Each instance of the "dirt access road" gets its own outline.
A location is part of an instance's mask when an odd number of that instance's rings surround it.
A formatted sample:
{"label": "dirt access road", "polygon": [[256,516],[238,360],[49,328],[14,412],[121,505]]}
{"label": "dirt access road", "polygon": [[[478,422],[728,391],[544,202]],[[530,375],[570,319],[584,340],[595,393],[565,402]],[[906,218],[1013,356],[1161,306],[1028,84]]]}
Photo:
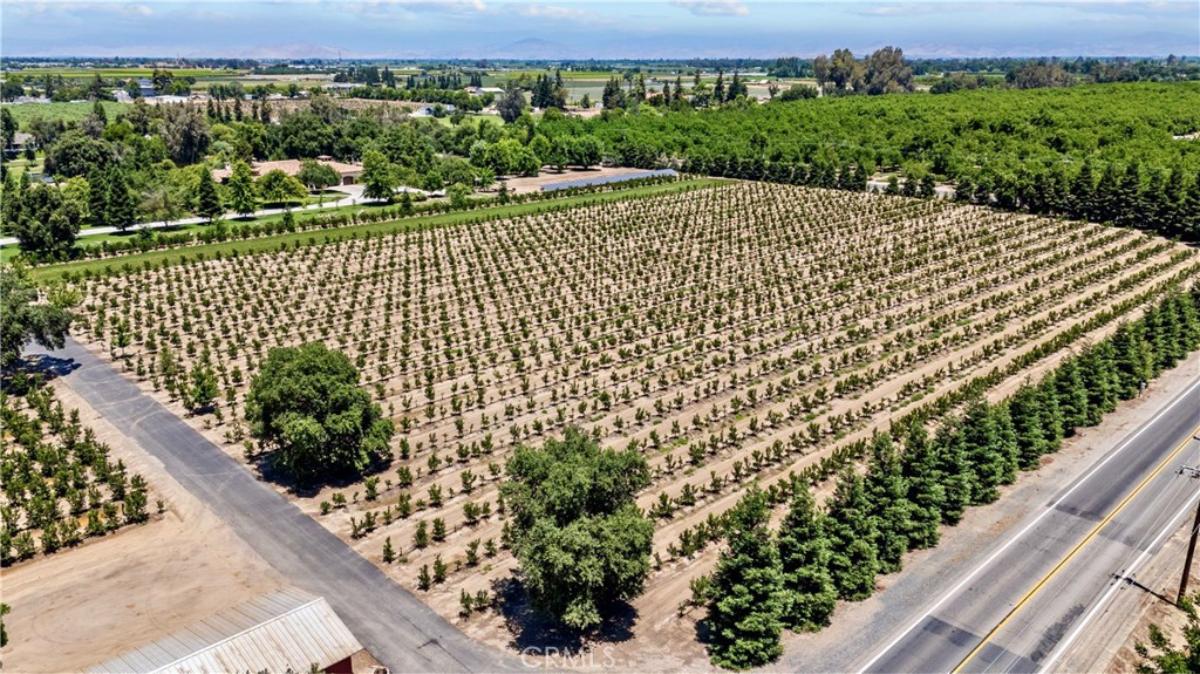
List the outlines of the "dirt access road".
{"label": "dirt access road", "polygon": [[290,584],[326,598],[366,648],[394,672],[518,671],[520,663],[476,644],[332,534],[255,477],[217,447],[75,341],[69,340],[65,348],[50,353],[56,358],[73,360],[79,367],[63,377],[64,383],[157,459],[178,482],[218,516]]}

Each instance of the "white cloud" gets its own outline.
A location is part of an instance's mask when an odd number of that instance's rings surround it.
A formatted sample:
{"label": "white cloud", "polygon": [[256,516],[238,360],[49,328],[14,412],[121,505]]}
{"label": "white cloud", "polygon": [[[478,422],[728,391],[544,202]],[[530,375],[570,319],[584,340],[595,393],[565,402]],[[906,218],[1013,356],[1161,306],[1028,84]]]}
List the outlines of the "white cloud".
{"label": "white cloud", "polygon": [[484,0],[362,0],[355,2],[331,2],[331,6],[341,9],[348,8],[356,12],[369,14],[381,12],[390,9],[399,9],[412,12],[460,14],[476,14],[486,12],[488,8]]}
{"label": "white cloud", "polygon": [[[549,5],[538,3],[524,3],[512,6],[518,14],[525,17],[570,20],[595,20],[600,17],[595,13],[584,9],[554,5]],[[505,11],[504,7],[498,11]]]}
{"label": "white cloud", "polygon": [[707,16],[745,16],[749,14],[749,8],[740,0],[672,0],[673,5],[687,10],[696,15]]}
{"label": "white cloud", "polygon": [[847,3],[849,10],[860,15],[875,16],[894,16],[953,12],[1000,13],[1032,8],[1044,8],[1065,9],[1097,14],[1136,15],[1154,13],[1195,13],[1196,3],[1191,0],[1005,0],[1001,1],[967,0],[910,0],[884,1],[879,2]]}

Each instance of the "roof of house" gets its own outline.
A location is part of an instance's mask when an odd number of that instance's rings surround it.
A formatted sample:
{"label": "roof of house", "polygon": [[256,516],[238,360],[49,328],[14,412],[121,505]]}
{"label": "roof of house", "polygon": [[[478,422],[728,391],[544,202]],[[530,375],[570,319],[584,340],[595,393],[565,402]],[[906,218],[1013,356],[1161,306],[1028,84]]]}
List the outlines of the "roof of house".
{"label": "roof of house", "polygon": [[[301,171],[304,160],[296,159],[255,162],[251,164],[252,173],[258,177],[274,170],[279,170],[294,177]],[[345,163],[330,159],[319,158],[313,161],[329,166],[340,176],[353,175],[357,176],[363,171],[360,164]],[[213,180],[221,181],[229,177],[232,172],[232,167],[226,166],[212,171]]]}
{"label": "roof of house", "polygon": [[260,672],[308,671],[313,664],[323,669],[361,650],[362,646],[337,616],[324,598],[312,596],[292,587],[265,595],[216,614],[152,643],[144,645],[91,668],[89,672],[121,674],[217,674],[225,672]]}

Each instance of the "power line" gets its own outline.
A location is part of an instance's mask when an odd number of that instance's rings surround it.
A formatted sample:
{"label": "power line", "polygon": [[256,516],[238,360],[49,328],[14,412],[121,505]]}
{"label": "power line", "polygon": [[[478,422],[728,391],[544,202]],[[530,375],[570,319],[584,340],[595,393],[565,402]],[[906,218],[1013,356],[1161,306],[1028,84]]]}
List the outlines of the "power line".
{"label": "power line", "polygon": [[[1198,532],[1200,532],[1200,502],[1198,502],[1195,518],[1191,532],[1189,542],[1182,573],[1179,591],[1177,597],[1177,603],[1182,604],[1185,598],[1193,559],[1197,544]],[[1179,469],[1179,474],[1185,475],[1193,479],[1200,479],[1200,467],[1194,466],[1184,466]]]}

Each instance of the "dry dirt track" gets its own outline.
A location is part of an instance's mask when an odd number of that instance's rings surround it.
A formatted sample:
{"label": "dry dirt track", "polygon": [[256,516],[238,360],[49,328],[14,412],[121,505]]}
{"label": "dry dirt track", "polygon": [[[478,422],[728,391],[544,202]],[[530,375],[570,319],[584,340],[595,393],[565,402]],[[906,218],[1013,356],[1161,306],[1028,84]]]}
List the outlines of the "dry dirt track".
{"label": "dry dirt track", "polygon": [[65,348],[51,353],[56,358],[73,360],[79,367],[64,377],[69,386],[155,457],[188,490],[207,505],[274,568],[296,586],[325,597],[367,649],[394,672],[442,672],[519,670],[520,663],[475,643],[394,582],[335,536],[236,463],[233,459],[72,339]]}

